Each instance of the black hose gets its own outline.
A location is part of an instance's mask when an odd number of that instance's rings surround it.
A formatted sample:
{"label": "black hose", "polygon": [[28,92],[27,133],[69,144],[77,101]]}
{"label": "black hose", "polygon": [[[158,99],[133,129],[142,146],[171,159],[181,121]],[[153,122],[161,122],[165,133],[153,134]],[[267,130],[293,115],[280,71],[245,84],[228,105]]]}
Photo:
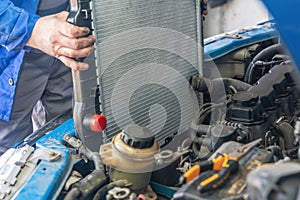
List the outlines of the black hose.
{"label": "black hose", "polygon": [[225,86],[227,87],[232,86],[238,91],[245,91],[247,90],[252,86],[242,81],[236,79],[228,78],[218,78],[220,79],[215,79],[212,81],[223,81]]}
{"label": "black hose", "polygon": [[282,151],[282,150],[279,146],[275,145],[271,146],[270,146],[266,148],[266,150],[272,152],[274,158],[275,157],[277,159],[274,159],[274,163],[275,162],[284,158]]}
{"label": "black hose", "polygon": [[72,189],[68,192],[64,200],[79,199],[85,199],[89,198],[91,194],[92,194],[100,188],[107,184],[108,180],[107,176],[106,176],[104,167],[102,163],[101,158],[98,152],[93,152],[87,147],[79,140],[69,134],[64,135],[64,140],[67,142],[81,153],[86,156],[89,160],[93,161],[95,168],[96,169],[77,183],[73,185]]}
{"label": "black hose", "polygon": [[196,124],[195,119],[193,119],[190,125],[190,129],[195,132],[196,132],[197,135],[201,135],[205,134],[206,135],[208,134],[210,130],[210,126],[209,125],[201,124],[197,125],[199,124]]}
{"label": "black hose", "polygon": [[102,171],[102,173],[105,173],[105,169],[103,164],[101,160],[100,154],[97,152],[92,152],[90,155],[90,160],[92,160],[94,164],[95,168],[96,169]]}
{"label": "black hose", "polygon": [[287,122],[283,122],[278,125],[278,129],[281,133],[284,139],[284,142],[286,150],[292,149],[295,148],[294,142],[295,142],[294,128],[288,123]]}
{"label": "black hose", "polygon": [[84,200],[89,198],[91,194],[92,194],[102,187],[108,183],[108,178],[99,170],[94,170],[93,172],[88,175],[83,179],[74,185],[73,188],[78,188],[78,189],[80,192],[80,199]]}
{"label": "black hose", "polygon": [[257,61],[269,61],[277,54],[283,54],[284,52],[284,50],[282,44],[274,44],[264,49],[257,54],[253,59],[247,68],[244,78],[244,81],[247,83],[252,85],[253,84],[257,81],[253,79],[253,74],[254,70],[257,65],[256,64]]}
{"label": "black hose", "polygon": [[205,93],[209,92],[209,93],[213,91],[217,91],[220,87],[224,86],[226,91],[230,90],[229,89],[229,86],[233,86],[237,91],[244,91],[248,90],[251,86],[251,85],[239,80],[230,78],[222,78],[210,79],[202,77],[197,77],[197,80],[193,80],[192,85],[193,83],[193,87],[196,91]]}
{"label": "black hose", "polygon": [[[211,137],[207,137],[203,138],[201,137],[199,138],[195,138],[195,139],[192,144],[192,149],[195,155],[201,160],[206,160],[212,155],[212,151],[210,150],[214,149],[212,147],[212,141]],[[207,147],[202,149],[201,147]]]}
{"label": "black hose", "polygon": [[103,174],[105,174],[105,169],[101,160],[100,154],[97,152],[93,152],[85,145],[78,139],[74,137],[73,138],[70,134],[66,134],[64,137],[64,140],[76,149],[81,153],[86,156],[89,160],[93,161],[94,165],[96,170],[98,170],[102,171]]}
{"label": "black hose", "polygon": [[297,137],[298,143],[298,159],[300,159],[300,144],[299,146],[300,140],[300,120],[299,119],[296,121],[294,133],[296,139]]}
{"label": "black hose", "polygon": [[79,199],[79,198],[81,194],[81,193],[78,188],[72,188],[66,195],[64,198],[64,200],[74,200]]}

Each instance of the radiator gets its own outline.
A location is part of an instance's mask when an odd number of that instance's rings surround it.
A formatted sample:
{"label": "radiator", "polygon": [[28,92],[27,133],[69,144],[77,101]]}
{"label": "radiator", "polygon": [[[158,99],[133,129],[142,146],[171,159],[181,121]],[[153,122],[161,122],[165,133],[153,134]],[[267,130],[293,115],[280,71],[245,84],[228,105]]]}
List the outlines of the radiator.
{"label": "radiator", "polygon": [[96,62],[100,91],[101,111],[107,118],[107,126],[105,134],[108,141],[128,124],[134,123],[151,129],[159,143],[163,144],[166,138],[182,132],[187,129],[198,108],[197,100],[188,83],[191,76],[198,74],[202,57],[201,45],[201,29],[200,0],[93,0],[93,22],[96,38]]}

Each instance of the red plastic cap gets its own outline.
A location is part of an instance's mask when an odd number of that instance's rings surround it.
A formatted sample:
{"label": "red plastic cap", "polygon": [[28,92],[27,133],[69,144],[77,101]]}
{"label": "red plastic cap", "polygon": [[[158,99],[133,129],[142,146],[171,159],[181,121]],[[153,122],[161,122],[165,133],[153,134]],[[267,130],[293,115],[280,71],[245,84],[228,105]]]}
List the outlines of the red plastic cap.
{"label": "red plastic cap", "polygon": [[90,127],[92,131],[97,132],[101,132],[105,129],[107,124],[107,120],[105,116],[101,114],[96,114],[92,116],[90,123]]}
{"label": "red plastic cap", "polygon": [[146,196],[143,194],[139,194],[138,197],[139,200],[146,200]]}

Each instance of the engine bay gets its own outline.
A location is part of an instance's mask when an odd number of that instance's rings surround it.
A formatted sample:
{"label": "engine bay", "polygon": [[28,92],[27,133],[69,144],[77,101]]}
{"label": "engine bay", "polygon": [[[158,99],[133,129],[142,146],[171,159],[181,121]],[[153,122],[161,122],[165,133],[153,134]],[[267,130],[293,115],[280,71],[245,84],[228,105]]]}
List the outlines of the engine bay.
{"label": "engine bay", "polygon": [[[300,108],[299,77],[297,68],[280,41],[273,23],[266,23],[261,25],[206,39],[204,43],[203,73],[187,76],[188,86],[183,93],[197,97],[197,105],[190,106],[195,109],[187,128],[176,132],[164,125],[165,130],[157,133],[142,124],[127,124],[116,134],[102,135],[103,139],[98,150],[91,149],[83,139],[76,132],[72,112],[63,114],[48,123],[32,135],[0,157],[0,199],[27,199],[32,198],[43,199],[144,200],[179,200],[234,199],[249,200],[280,199],[295,200],[300,198],[300,170],[299,157],[300,122],[299,115]],[[180,127],[179,123],[172,121],[171,125]],[[155,93],[149,94],[155,97]]]}

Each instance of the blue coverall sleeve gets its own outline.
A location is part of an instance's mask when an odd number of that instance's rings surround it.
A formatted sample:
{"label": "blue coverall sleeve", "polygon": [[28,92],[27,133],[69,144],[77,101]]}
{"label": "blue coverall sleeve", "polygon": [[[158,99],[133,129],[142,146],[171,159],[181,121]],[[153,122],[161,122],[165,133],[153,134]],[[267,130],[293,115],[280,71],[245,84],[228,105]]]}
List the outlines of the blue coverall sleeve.
{"label": "blue coverall sleeve", "polygon": [[35,24],[39,17],[38,15],[30,13],[21,8],[15,6],[11,1],[7,0],[1,0],[0,3],[0,45],[6,48],[7,51],[21,50],[25,47],[28,40],[29,39]]}

